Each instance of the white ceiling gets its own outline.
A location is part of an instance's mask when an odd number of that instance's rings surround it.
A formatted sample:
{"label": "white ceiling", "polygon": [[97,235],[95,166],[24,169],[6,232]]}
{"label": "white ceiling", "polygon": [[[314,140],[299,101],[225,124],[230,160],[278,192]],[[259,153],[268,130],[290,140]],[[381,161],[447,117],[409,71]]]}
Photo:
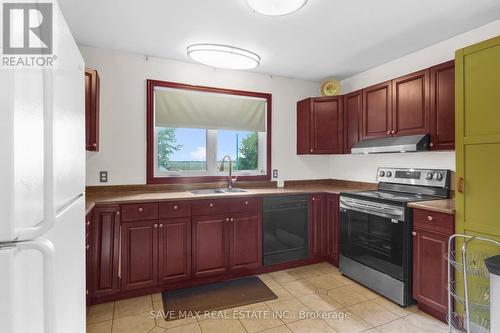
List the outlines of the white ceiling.
{"label": "white ceiling", "polygon": [[500,18],[500,0],[494,0],[320,0],[310,0],[304,8],[291,15],[279,17],[266,17],[253,12],[247,5],[245,0],[113,0],[59,0],[64,15],[78,43],[85,45],[126,51],[184,61],[191,61],[186,55],[186,46],[196,43],[221,43],[244,48],[261,55],[261,66],[251,71],[317,81],[332,76],[342,79],[402,56]]}

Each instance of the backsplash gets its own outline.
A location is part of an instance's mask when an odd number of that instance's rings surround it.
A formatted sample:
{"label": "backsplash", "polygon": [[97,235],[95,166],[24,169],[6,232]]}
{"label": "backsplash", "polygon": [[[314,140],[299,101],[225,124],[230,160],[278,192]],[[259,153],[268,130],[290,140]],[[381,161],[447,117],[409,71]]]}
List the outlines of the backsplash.
{"label": "backsplash", "polygon": [[393,167],[449,169],[455,171],[455,151],[447,151],[445,152],[430,152],[408,153],[357,155],[332,155],[330,158],[330,178],[366,182],[376,182],[377,168],[382,167]]}

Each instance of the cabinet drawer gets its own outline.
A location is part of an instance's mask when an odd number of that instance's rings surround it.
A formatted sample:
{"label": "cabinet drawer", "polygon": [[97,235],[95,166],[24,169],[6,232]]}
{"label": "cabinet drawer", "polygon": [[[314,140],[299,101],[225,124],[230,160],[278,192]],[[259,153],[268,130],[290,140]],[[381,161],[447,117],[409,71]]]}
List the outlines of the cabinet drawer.
{"label": "cabinet drawer", "polygon": [[192,215],[198,216],[202,215],[225,214],[229,212],[230,200],[226,199],[210,199],[206,200],[198,200],[192,202]]}
{"label": "cabinet drawer", "polygon": [[249,197],[240,197],[242,198],[238,198],[230,199],[230,203],[229,206],[230,212],[241,212],[256,211],[261,210],[262,206],[261,201],[262,203],[261,198]]}
{"label": "cabinet drawer", "polygon": [[441,213],[418,209],[414,209],[414,227],[422,228],[433,231],[448,234],[454,234],[454,215],[447,214]]}
{"label": "cabinet drawer", "polygon": [[158,203],[144,203],[142,204],[128,204],[122,205],[122,222],[138,221],[151,220],[158,219]]}
{"label": "cabinet drawer", "polygon": [[159,203],[159,218],[169,218],[186,217],[191,215],[191,202],[187,201],[173,201],[171,202],[163,202]]}

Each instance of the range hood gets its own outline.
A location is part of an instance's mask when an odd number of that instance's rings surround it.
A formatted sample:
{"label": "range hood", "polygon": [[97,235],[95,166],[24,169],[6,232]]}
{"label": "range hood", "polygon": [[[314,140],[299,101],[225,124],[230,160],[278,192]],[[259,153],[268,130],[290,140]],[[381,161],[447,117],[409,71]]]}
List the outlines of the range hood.
{"label": "range hood", "polygon": [[428,133],[423,135],[418,135],[395,137],[391,137],[379,139],[365,140],[358,143],[351,149],[351,154],[363,154],[384,153],[407,152],[412,152],[425,151],[429,150],[429,145],[430,137]]}

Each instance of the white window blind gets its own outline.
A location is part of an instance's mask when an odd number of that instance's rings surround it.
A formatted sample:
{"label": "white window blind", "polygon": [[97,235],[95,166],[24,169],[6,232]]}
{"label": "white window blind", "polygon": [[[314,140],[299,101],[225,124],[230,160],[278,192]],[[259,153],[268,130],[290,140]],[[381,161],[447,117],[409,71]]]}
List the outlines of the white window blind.
{"label": "white window blind", "polygon": [[156,88],[154,92],[155,122],[156,127],[200,128],[213,129],[222,129],[261,132],[266,132],[266,112],[267,102],[265,99],[242,96],[191,91],[187,90],[162,88]]}

